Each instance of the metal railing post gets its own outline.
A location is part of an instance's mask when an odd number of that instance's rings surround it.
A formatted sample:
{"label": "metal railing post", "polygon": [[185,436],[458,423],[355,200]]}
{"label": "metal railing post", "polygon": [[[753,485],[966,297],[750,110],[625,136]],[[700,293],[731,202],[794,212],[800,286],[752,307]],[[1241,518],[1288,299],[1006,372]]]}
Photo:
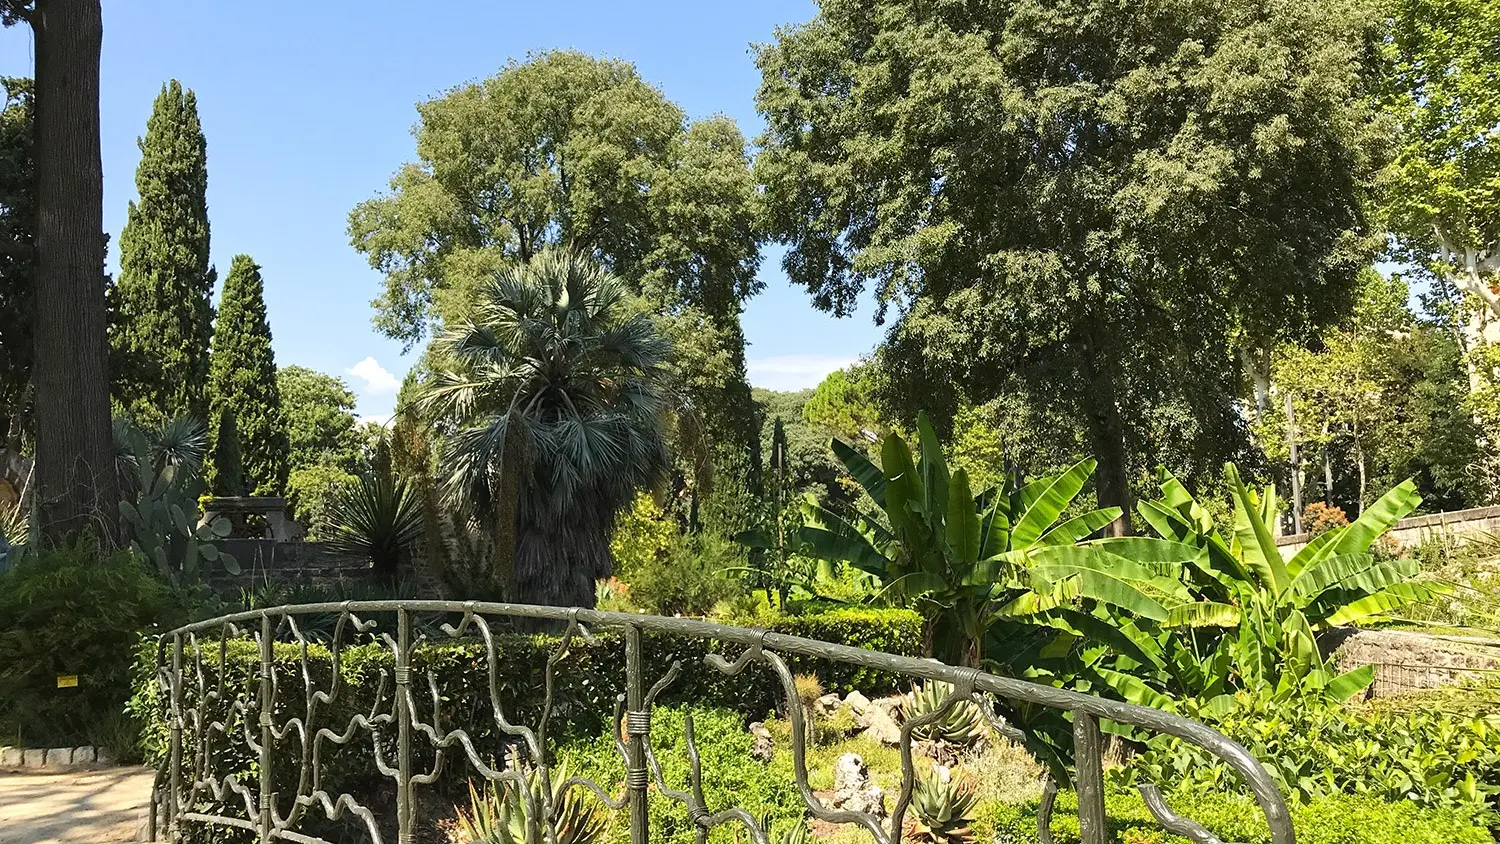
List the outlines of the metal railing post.
{"label": "metal railing post", "polygon": [[626,650],[626,712],[628,766],[627,775],[631,844],[649,844],[648,783],[645,749],[645,730],[649,724],[648,715],[643,711],[644,699],[642,640],[640,628],[633,624],[626,628],[625,636]]}
{"label": "metal railing post", "polygon": [[1107,844],[1109,838],[1104,800],[1103,767],[1103,742],[1097,719],[1092,715],[1075,709],[1073,727],[1076,768],[1076,784],[1081,844]]}
{"label": "metal railing post", "polygon": [[168,840],[175,842],[180,839],[179,816],[181,808],[178,804],[181,784],[182,744],[181,686],[182,667],[182,635],[176,633],[173,637],[172,673],[169,683],[170,705],[169,721],[170,729],[170,775],[166,805]]}
{"label": "metal railing post", "polygon": [[411,745],[411,714],[409,710],[411,629],[409,610],[403,606],[398,609],[398,637],[395,661],[396,703],[395,707],[398,729],[398,777],[397,784],[398,844],[412,844],[416,810],[411,784],[412,776]]}
{"label": "metal railing post", "polygon": [[269,611],[262,614],[260,653],[259,716],[260,733],[259,774],[259,841],[263,844],[271,844],[273,829],[271,806],[273,781],[272,771],[273,761],[274,737],[272,729],[273,649],[274,626]]}

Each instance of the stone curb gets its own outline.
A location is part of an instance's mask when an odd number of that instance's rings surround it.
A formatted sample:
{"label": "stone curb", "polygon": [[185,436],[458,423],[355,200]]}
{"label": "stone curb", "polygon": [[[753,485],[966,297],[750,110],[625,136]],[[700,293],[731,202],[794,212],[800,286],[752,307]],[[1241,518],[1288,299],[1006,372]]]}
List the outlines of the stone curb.
{"label": "stone curb", "polygon": [[113,766],[115,762],[102,750],[92,746],[40,749],[5,746],[0,748],[0,770],[24,770],[29,772],[64,771]]}

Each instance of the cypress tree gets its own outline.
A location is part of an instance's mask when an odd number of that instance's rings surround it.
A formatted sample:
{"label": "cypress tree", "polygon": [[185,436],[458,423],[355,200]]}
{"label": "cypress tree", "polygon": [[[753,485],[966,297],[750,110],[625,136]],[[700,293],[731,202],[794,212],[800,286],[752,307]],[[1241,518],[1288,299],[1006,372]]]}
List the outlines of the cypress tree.
{"label": "cypress tree", "polygon": [[144,139],[138,141],[142,156],[135,178],[139,200],[130,204],[126,224],[120,236],[121,260],[119,278],[111,290],[111,367],[115,397],[131,414],[145,421],[187,413],[204,420],[208,410],[206,384],[213,315],[211,299],[215,276],[209,264],[210,234],[206,203],[206,143],[200,123],[194,93],[173,79],[156,98]]}
{"label": "cypress tree", "polygon": [[278,496],[284,493],[289,461],[289,445],[281,402],[269,325],[267,320],[260,269],[248,255],[236,255],[224,286],[214,330],[214,344],[209,378],[212,422],[210,452],[216,459],[235,452],[233,444],[218,441],[223,435],[237,436],[239,472],[226,465],[223,472],[210,468],[210,488],[217,494],[225,495],[248,491],[251,495]]}

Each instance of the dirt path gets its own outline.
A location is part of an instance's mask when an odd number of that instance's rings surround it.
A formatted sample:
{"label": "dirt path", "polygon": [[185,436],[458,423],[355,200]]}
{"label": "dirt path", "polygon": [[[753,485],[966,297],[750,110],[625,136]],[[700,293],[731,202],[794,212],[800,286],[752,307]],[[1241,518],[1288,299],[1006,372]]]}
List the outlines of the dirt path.
{"label": "dirt path", "polygon": [[127,844],[134,841],[145,820],[154,773],[146,768],[130,767],[71,773],[0,773],[0,844],[53,844],[58,841],[73,844]]}

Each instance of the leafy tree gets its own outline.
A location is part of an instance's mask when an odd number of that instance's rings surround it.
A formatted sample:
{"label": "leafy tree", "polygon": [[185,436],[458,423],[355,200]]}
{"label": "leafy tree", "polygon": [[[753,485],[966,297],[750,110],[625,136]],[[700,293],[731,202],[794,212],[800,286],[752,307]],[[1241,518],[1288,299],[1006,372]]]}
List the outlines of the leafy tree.
{"label": "leafy tree", "polygon": [[945,433],[961,404],[990,402],[1018,380],[1037,398],[1075,421],[1099,461],[1098,501],[1129,511],[1131,470],[1171,441],[1193,466],[1211,466],[1245,442],[1237,415],[1238,375],[1227,350],[1238,344],[1263,348],[1329,321],[1346,309],[1354,276],[1368,250],[1361,202],[1381,133],[1368,98],[1362,63],[1378,20],[1356,0],[1301,0],[1270,5],[1254,0],[1167,7],[1101,0],[1064,4],[1022,0],[985,4],[824,1],[812,22],[782,30],[756,53],[763,80],[757,102],[768,123],[756,169],[766,191],[768,233],[791,244],[783,266],[820,308],[846,315],[873,284],[880,319],[897,312],[881,359],[908,420],[923,401]]}
{"label": "leafy tree", "polygon": [[[253,495],[278,496],[284,492],[289,466],[289,444],[267,318],[260,267],[247,255],[236,255],[224,286],[215,332],[210,379],[211,412],[216,436],[226,431],[236,431],[243,474],[243,488]],[[215,494],[233,494],[238,488],[231,478],[218,474],[219,467],[212,466],[209,473],[209,483]],[[217,439],[210,451],[217,456],[221,450]],[[232,415],[232,423],[226,425],[222,420]]]}
{"label": "leafy tree", "polygon": [[296,365],[281,366],[277,373],[277,385],[285,419],[288,439],[288,460],[291,470],[327,464],[352,473],[363,463],[362,444],[355,412],[358,399],[341,378]]}
{"label": "leafy tree", "polygon": [[803,407],[803,416],[808,423],[831,431],[833,435],[850,442],[868,442],[872,436],[878,440],[890,429],[882,417],[878,403],[879,377],[876,361],[864,361],[859,364],[830,373],[816,388]]}
{"label": "leafy tree", "polygon": [[1472,298],[1466,330],[1471,347],[1500,342],[1500,132],[1500,87],[1495,80],[1495,67],[1500,64],[1500,8],[1488,0],[1396,0],[1391,5],[1394,25],[1384,46],[1390,66],[1384,101],[1399,125],[1399,146],[1384,179],[1386,220],[1400,240],[1405,256]]}
{"label": "leafy tree", "polygon": [[102,213],[103,176],[100,158],[99,82],[102,18],[99,0],[0,0],[0,25],[28,22],[34,32],[35,58],[34,158],[36,173],[36,265],[32,313],[38,526],[43,541],[60,545],[87,528],[112,539],[115,534],[116,487],[112,461]]}
{"label": "leafy tree", "polygon": [[216,277],[209,264],[209,225],[206,202],[207,174],[206,143],[199,120],[195,94],[172,79],[156,98],[144,139],[139,141],[142,156],[135,179],[140,201],[131,203],[121,238],[120,274],[111,292],[111,363],[117,400],[138,418],[163,419],[184,411],[205,419],[210,406],[207,388],[213,317],[211,298]]}
{"label": "leafy tree", "polygon": [[[744,369],[740,304],[760,288],[755,184],[750,174],[744,140],[732,122],[719,116],[688,124],[681,110],[641,78],[631,64],[558,50],[511,63],[489,79],[460,86],[418,106],[417,163],[406,165],[390,180],[390,192],[362,203],[350,213],[350,240],[385,277],[385,289],[375,303],[377,328],[411,345],[422,339],[433,324],[462,323],[488,278],[497,270],[528,260],[548,246],[565,246],[593,255],[661,314],[683,357],[681,388],[703,435],[677,444],[683,486],[691,500],[687,521],[697,523],[701,495],[757,486],[756,423]],[[721,501],[712,508],[727,513],[744,507]],[[715,484],[704,471],[712,468],[728,476]]]}
{"label": "leafy tree", "polygon": [[627,285],[589,258],[547,249],[522,266],[502,270],[476,291],[471,324],[450,328],[438,341],[434,375],[417,405],[448,431],[440,464],[448,501],[473,517],[494,524],[503,481],[519,480],[515,535],[515,601],[593,607],[596,581],[614,571],[608,543],[618,515],[630,506],[637,491],[662,480],[668,465],[664,431],[666,363],[672,351],[649,317],[633,309]]}
{"label": "leafy tree", "polygon": [[32,324],[32,290],[35,271],[36,186],[32,147],[33,123],[33,87],[29,79],[0,78],[6,96],[0,114],[0,313],[7,315],[0,323],[0,447],[18,447],[22,431],[29,428],[26,422],[33,347]]}

